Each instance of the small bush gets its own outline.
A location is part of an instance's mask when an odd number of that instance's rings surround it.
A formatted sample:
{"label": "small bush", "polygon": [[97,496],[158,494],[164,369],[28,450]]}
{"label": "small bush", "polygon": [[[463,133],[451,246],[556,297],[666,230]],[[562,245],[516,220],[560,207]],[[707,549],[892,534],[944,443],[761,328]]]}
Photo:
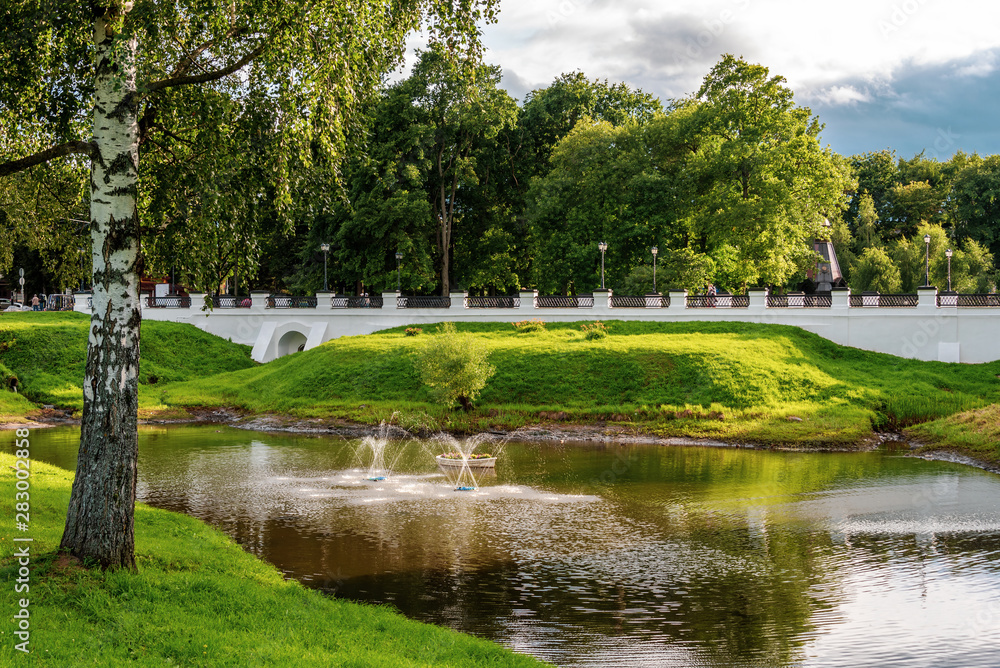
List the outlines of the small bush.
{"label": "small bush", "polygon": [[472,402],[485,386],[487,381],[497,369],[487,362],[489,351],[485,342],[470,334],[459,334],[452,322],[445,322],[440,332],[431,338],[417,354],[415,366],[423,381],[431,389],[431,393],[437,401],[449,406],[458,401],[465,410],[471,409]]}
{"label": "small bush", "polygon": [[603,339],[608,335],[609,329],[606,325],[599,321],[596,321],[592,324],[581,324],[581,329],[584,333],[586,340],[592,340]]}
{"label": "small bush", "polygon": [[518,333],[528,333],[546,330],[546,326],[544,321],[537,319],[528,320],[511,323]]}
{"label": "small bush", "polygon": [[409,327],[405,329],[405,336],[416,336],[422,333],[423,330],[421,328],[413,327]]}

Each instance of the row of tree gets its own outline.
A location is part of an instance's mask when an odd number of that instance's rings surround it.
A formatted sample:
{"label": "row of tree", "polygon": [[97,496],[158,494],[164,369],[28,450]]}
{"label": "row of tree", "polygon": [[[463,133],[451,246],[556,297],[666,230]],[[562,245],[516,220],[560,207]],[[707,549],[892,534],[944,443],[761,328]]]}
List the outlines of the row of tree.
{"label": "row of tree", "polygon": [[387,88],[368,113],[367,154],[351,161],[345,172],[348,194],[302,238],[301,269],[291,283],[304,292],[318,284],[318,244],[332,240],[335,282],[343,289],[386,288],[395,285],[396,253],[402,253],[403,289],[426,293],[459,285],[475,291],[506,292],[529,286],[550,293],[591,290],[600,283],[598,241],[607,241],[607,282],[615,288],[633,295],[653,289],[652,246],[659,248],[657,288],[699,289],[711,282],[733,290],[752,285],[799,287],[815,264],[810,240],[828,234],[821,225],[828,219],[844,271],[855,290],[910,290],[923,283],[924,234],[930,233],[934,280],[947,286],[946,247],[953,247],[952,287],[981,291],[994,289],[993,255],[1000,250],[1000,224],[992,210],[995,189],[1000,188],[1000,156],[981,157],[960,152],[944,164],[921,155],[902,161],[888,150],[844,158],[819,145],[820,124],[808,109],[797,106],[783,78],[770,75],[767,69],[728,55],[710,71],[698,93],[663,107],[654,97],[623,85],[587,80],[580,72],[559,77],[547,88],[530,93],[520,108],[499,86],[500,70],[486,65],[460,70],[432,50],[422,54],[410,77]]}
{"label": "row of tree", "polygon": [[[750,285],[798,287],[816,262],[810,245],[828,219],[846,277],[855,290],[909,291],[923,282],[923,234],[931,233],[934,282],[947,286],[945,248],[953,247],[952,284],[964,290],[991,290],[997,282],[992,260],[1000,250],[1000,220],[993,201],[1000,189],[1000,157],[958,153],[943,163],[920,154],[907,161],[886,150],[843,158],[820,145],[818,119],[796,103],[783,78],[730,55],[714,66],[695,95],[667,104],[627,85],[588,80],[582,73],[564,74],[547,87],[530,93],[521,106],[500,87],[500,69],[474,61],[457,61],[439,45],[422,52],[408,77],[385,87],[358,108],[359,125],[335,147],[317,130],[308,145],[287,143],[265,86],[239,85],[184,89],[159,100],[151,128],[172,128],[143,145],[144,170],[140,191],[144,271],[208,291],[258,288],[306,293],[322,288],[324,261],[319,245],[330,243],[329,282],[334,289],[351,292],[394,289],[398,271],[404,292],[435,293],[461,286],[476,292],[505,293],[531,286],[547,293],[589,291],[601,282],[597,241],[607,241],[607,285],[632,295],[653,290],[652,246],[659,248],[656,288],[700,289],[710,283],[735,291]],[[0,182],[1,216],[12,241],[0,250],[0,268],[42,257],[50,283],[74,286],[90,273],[78,222],[87,206],[85,162],[48,163]],[[329,158],[339,150],[348,154],[343,163]]]}

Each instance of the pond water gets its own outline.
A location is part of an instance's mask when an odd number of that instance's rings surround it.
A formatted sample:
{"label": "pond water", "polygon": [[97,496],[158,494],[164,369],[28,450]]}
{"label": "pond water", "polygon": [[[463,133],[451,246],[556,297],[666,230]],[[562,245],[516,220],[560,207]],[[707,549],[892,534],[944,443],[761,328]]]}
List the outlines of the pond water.
{"label": "pond water", "polygon": [[[386,453],[394,474],[380,483],[367,480],[353,442],[332,438],[260,434],[226,428],[184,427],[141,429],[139,499],[152,505],[189,514],[219,527],[252,552],[308,586],[345,599],[390,604],[409,617],[465,631],[564,666],[963,666],[997,666],[1000,640],[1000,477],[976,469],[889,453],[801,454],[700,447],[627,446],[573,443],[504,443],[493,476],[481,478],[478,491],[458,492],[432,458],[454,444],[410,441],[390,444]],[[74,469],[78,429],[34,431],[33,457]]]}

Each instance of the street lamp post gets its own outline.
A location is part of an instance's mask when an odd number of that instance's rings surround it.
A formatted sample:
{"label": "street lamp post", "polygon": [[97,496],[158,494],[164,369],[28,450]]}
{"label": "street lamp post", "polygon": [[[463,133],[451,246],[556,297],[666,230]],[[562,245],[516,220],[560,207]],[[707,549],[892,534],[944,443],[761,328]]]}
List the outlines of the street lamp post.
{"label": "street lamp post", "polygon": [[953,253],[952,249],[948,248],[945,253],[947,258],[948,266],[948,290],[949,294],[952,290],[951,271],[951,260]]}
{"label": "street lamp post", "polygon": [[929,234],[924,234],[925,248],[925,283],[924,287],[930,287],[929,278],[929,247],[931,238]]}
{"label": "street lamp post", "polygon": [[327,268],[328,262],[328,253],[330,249],[330,244],[325,242],[321,244],[321,249],[324,254],[324,283],[323,292],[328,292]]}
{"label": "street lamp post", "polygon": [[605,290],[604,269],[604,263],[605,253],[607,249],[607,243],[603,241],[599,242],[598,246],[601,253],[601,290],[604,291]]}
{"label": "street lamp post", "polygon": [[650,249],[654,259],[653,272],[653,291],[655,295],[657,293],[656,284],[656,269],[658,250],[657,246],[654,246]]}
{"label": "street lamp post", "polygon": [[396,251],[395,256],[397,263],[397,293],[401,293],[401,287],[400,266],[400,262],[403,256],[402,252]]}

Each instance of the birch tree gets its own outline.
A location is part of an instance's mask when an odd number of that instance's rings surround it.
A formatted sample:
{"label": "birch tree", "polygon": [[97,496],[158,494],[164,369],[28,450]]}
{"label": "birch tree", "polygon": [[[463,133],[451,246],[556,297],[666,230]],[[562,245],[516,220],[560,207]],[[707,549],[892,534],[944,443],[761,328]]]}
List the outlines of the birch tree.
{"label": "birch tree", "polygon": [[137,390],[140,326],[139,294],[140,224],[137,208],[141,157],[151,141],[183,135],[178,131],[213,122],[207,110],[177,102],[188,87],[233,86],[236,95],[253,90],[277,111],[273,150],[274,206],[286,213],[294,206],[294,164],[310,164],[318,155],[335,162],[349,149],[352,121],[359,103],[402,58],[406,35],[424,26],[449,55],[477,50],[479,22],[493,19],[495,0],[303,0],[283,2],[256,0],[205,3],[194,0],[76,2],[72,0],[17,0],[2,12],[6,40],[0,58],[0,179],[57,159],[89,162],[93,308],[83,389],[84,403],[78,463],[61,548],[80,559],[107,568],[135,568],[133,520],[137,469]]}

